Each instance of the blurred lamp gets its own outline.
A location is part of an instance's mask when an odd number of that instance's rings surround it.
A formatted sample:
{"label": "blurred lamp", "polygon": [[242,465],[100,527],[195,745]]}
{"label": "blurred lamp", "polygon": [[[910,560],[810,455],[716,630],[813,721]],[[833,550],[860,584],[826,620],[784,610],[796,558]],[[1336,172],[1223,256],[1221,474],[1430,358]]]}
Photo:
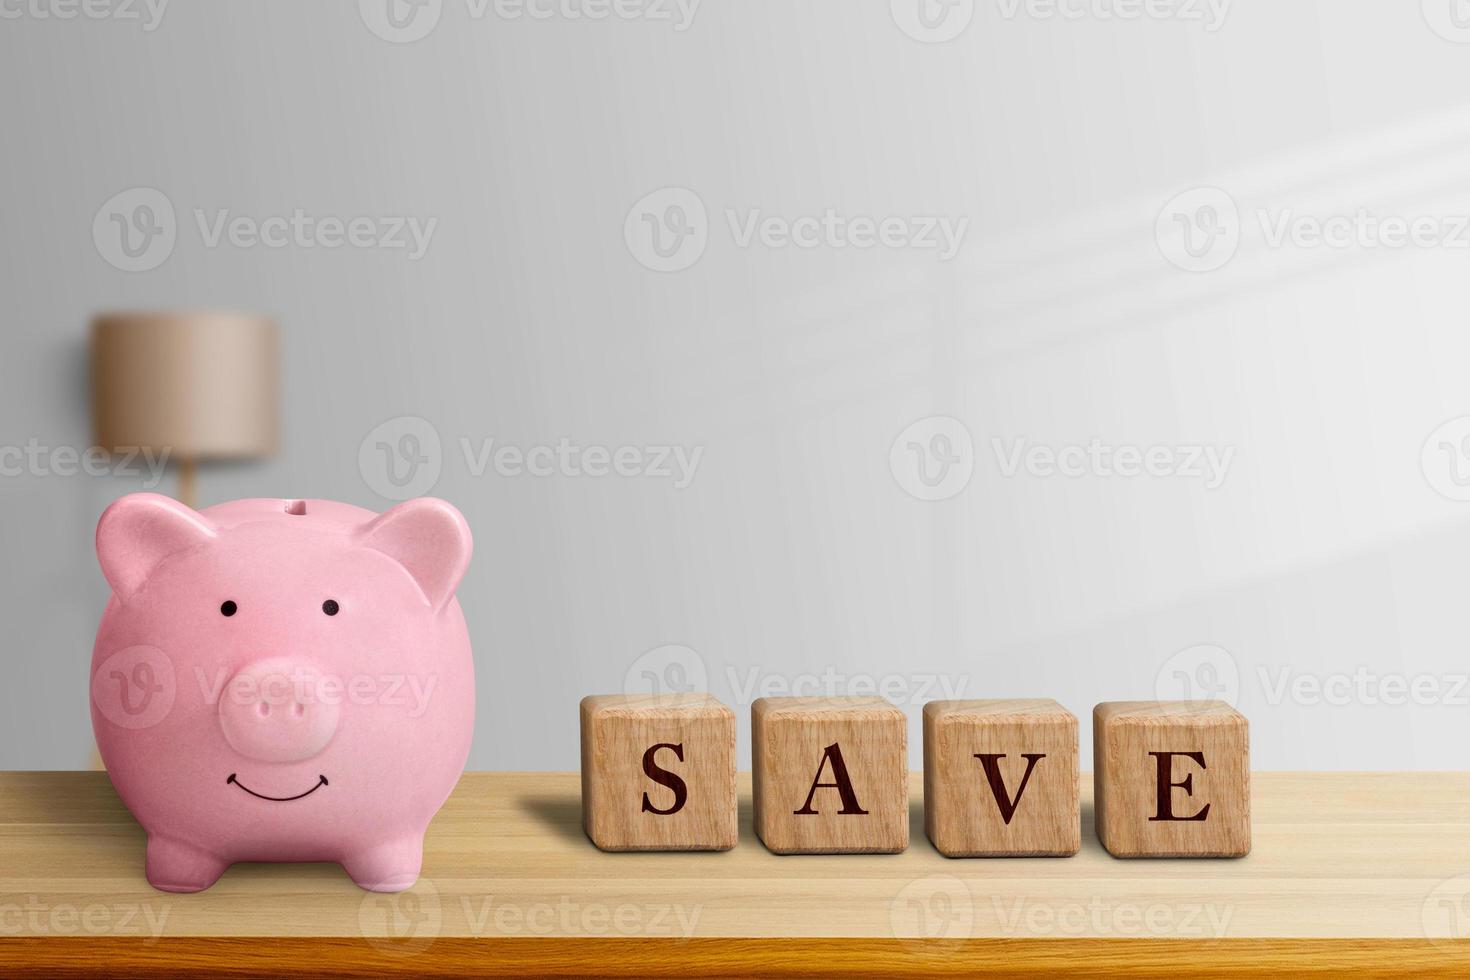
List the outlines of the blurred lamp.
{"label": "blurred lamp", "polygon": [[201,461],[261,458],[277,451],[279,431],[279,336],[276,324],[268,318],[235,313],[193,312],[185,313],[111,313],[95,316],[91,330],[91,374],[94,444],[112,453],[149,450],[179,464],[179,499],[191,508],[197,505],[196,465]]}

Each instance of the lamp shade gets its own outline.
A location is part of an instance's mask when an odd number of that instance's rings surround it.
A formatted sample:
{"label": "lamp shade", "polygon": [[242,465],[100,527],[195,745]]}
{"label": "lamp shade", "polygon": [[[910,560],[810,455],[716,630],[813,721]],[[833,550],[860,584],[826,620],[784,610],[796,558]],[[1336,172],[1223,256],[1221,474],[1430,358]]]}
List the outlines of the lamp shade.
{"label": "lamp shade", "polygon": [[94,318],[91,334],[91,372],[94,444],[111,451],[151,448],[182,460],[238,459],[272,455],[279,441],[279,332],[273,320],[255,315],[209,312],[178,313],[109,313]]}

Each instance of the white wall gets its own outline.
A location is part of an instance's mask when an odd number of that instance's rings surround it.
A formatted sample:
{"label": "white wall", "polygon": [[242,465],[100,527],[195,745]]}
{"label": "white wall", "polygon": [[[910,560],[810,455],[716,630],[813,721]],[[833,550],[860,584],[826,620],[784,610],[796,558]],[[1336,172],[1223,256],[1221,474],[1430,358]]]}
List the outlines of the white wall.
{"label": "white wall", "polygon": [[[442,445],[421,478],[467,513],[479,550],[461,595],[477,644],[481,704],[473,768],[576,768],[576,700],[640,682],[646,669],[708,686],[738,709],[745,769],[750,694],[808,681],[826,689],[881,682],[908,707],[917,766],[919,704],[947,689],[968,696],[1053,695],[1085,719],[1094,701],[1179,693],[1182,676],[1219,683],[1250,717],[1258,769],[1463,769],[1470,700],[1465,628],[1470,505],[1452,499],[1462,428],[1424,444],[1442,423],[1470,413],[1465,293],[1470,195],[1470,53],[1443,3],[1242,0],[1194,19],[1109,19],[1113,6],[1066,0],[1067,19],[1038,4],[959,0],[944,44],[915,41],[912,1],[704,0],[685,29],[650,16],[593,20],[572,0],[547,19],[508,18],[506,5],[430,0],[415,43],[382,40],[384,1],[169,4],[158,21],[53,17],[67,0],[0,0],[0,296],[0,446],[86,446],[84,324],[97,308],[229,306],[277,313],[286,338],[286,445],[272,462],[207,470],[203,497],[316,496],[385,508],[383,463],[358,458],[370,431],[392,443],[425,418]],[[8,681],[0,689],[0,768],[73,768],[88,755],[86,665],[105,590],[90,549],[101,507],[145,480],[58,475],[48,462],[0,479],[0,607]],[[676,446],[703,454],[687,488],[658,477],[474,474],[461,446],[497,445]],[[197,224],[229,215],[438,219],[426,250],[211,245]],[[830,210],[847,217],[967,221],[956,256],[920,248],[742,245],[727,212],[789,220]],[[1029,446],[1206,447],[1230,460],[1222,479],[1006,471],[1017,439]],[[1357,215],[1409,219],[1450,245],[1316,247],[1271,241],[1280,220]],[[176,241],[133,273],[93,219],[137,204],[136,187],[156,188],[174,209]],[[904,430],[931,415],[958,419],[957,469],[971,480],[946,500],[923,502]],[[653,272],[641,213],[662,217],[670,186],[691,190],[707,215],[674,260],[700,257],[682,272]],[[1173,214],[1227,205],[1207,271],[1188,272]]]}

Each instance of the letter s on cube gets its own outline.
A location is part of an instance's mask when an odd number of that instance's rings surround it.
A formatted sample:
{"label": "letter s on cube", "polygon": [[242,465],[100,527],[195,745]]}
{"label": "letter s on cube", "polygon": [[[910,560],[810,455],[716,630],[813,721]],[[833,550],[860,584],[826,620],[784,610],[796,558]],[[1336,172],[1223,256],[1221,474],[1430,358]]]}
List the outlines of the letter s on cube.
{"label": "letter s on cube", "polygon": [[727,850],[735,846],[738,834],[736,784],[736,725],[732,710],[704,692],[639,695],[602,695],[585,697],[580,704],[583,824],[586,834],[598,848],[607,851],[672,851]]}

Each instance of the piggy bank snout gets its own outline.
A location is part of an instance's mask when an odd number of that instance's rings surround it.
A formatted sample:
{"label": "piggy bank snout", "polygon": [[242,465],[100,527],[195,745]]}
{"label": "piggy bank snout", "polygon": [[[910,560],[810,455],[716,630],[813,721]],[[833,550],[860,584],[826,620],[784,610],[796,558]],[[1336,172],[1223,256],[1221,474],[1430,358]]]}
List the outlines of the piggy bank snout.
{"label": "piggy bank snout", "polygon": [[235,674],[224,688],[219,707],[220,723],[226,739],[237,752],[254,760],[281,763],[301,761],[313,757],[325,748],[337,729],[340,717],[340,700],[335,697],[328,677],[307,662],[285,658],[275,658],[250,664]]}

